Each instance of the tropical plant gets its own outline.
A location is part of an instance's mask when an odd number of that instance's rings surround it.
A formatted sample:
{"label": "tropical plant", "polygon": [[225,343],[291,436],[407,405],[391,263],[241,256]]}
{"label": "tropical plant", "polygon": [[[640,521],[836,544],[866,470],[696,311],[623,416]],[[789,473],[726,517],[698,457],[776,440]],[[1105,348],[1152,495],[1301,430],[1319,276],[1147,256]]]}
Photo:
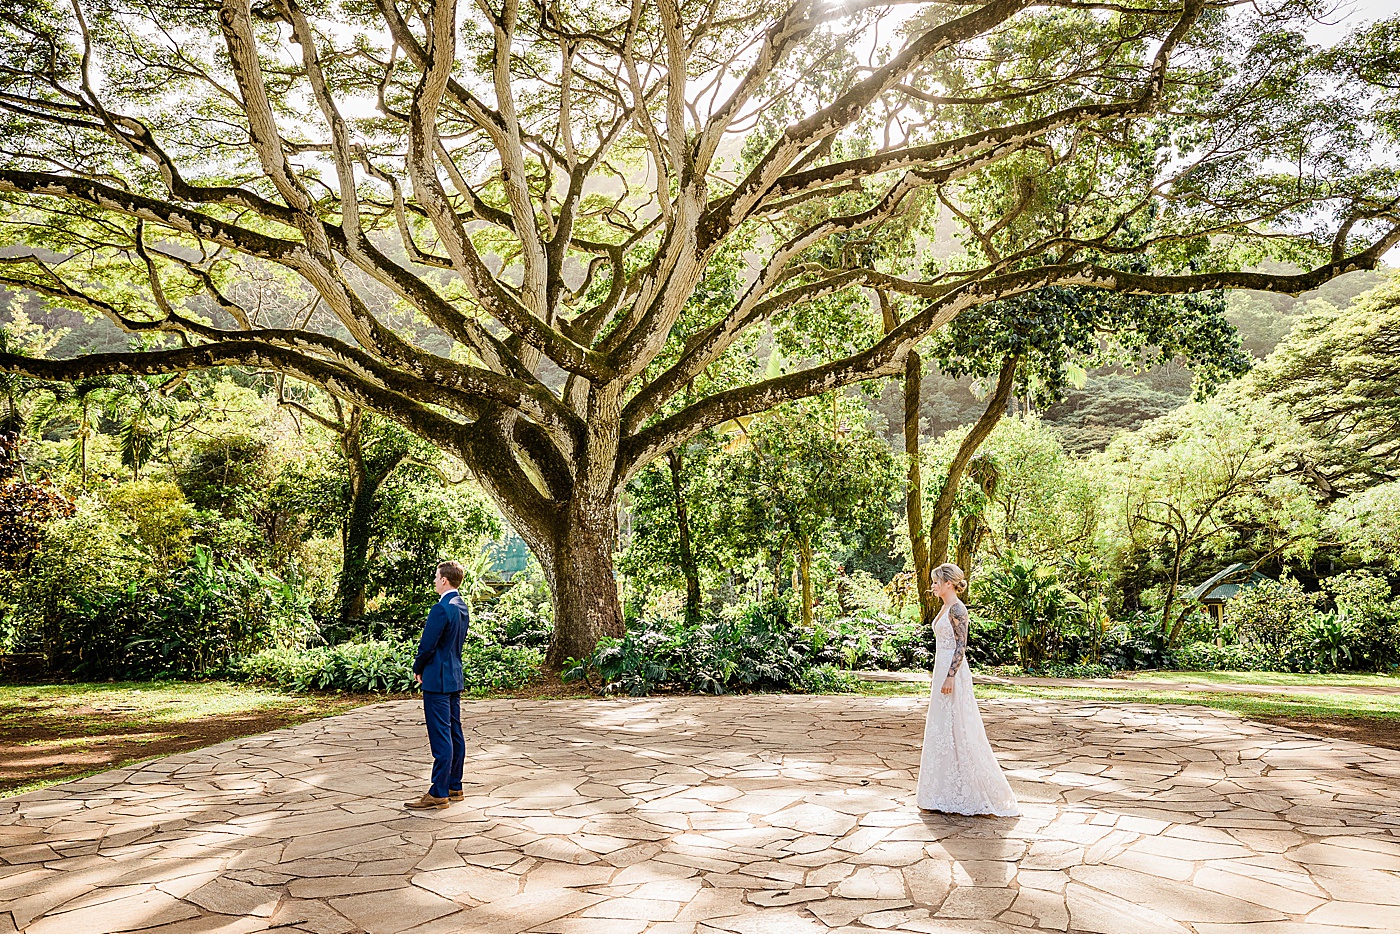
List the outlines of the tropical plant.
{"label": "tropical plant", "polygon": [[1096,663],[1101,655],[1104,635],[1113,624],[1109,612],[1111,585],[1109,571],[1098,557],[1079,553],[1068,560],[1065,569],[1066,586],[1073,598],[1071,602],[1078,611],[1077,618],[1079,633],[1083,638],[1081,663]]}
{"label": "tropical plant", "polygon": [[67,457],[69,464],[79,471],[79,489],[86,493],[89,487],[89,464],[93,440],[99,433],[100,422],[106,405],[105,399],[113,384],[108,377],[93,377],[66,383],[55,383],[46,387],[47,393],[34,408],[33,419],[39,431],[60,433],[67,436]]}
{"label": "tropical plant", "polygon": [[164,383],[136,376],[111,379],[102,394],[102,416],[116,425],[118,449],[122,465],[132,470],[132,480],[139,481],[143,470],[152,459],[161,454],[168,455],[173,434],[188,423],[188,418],[170,394]]}
{"label": "tropical plant", "polygon": [[1015,632],[1020,663],[1027,671],[1039,669],[1057,650],[1061,627],[1071,612],[1074,597],[1058,580],[1054,567],[1040,564],[1011,550],[985,572],[978,587],[979,606],[985,606],[997,619]]}
{"label": "tropical plant", "polygon": [[1400,664],[1400,599],[1392,598],[1391,585],[1385,577],[1365,571],[1353,571],[1334,576],[1325,582],[1327,591],[1334,601],[1337,613],[1345,616],[1355,626],[1350,645],[1350,660],[1353,667],[1371,670],[1381,670]]}
{"label": "tropical plant", "polygon": [[789,689],[801,686],[803,674],[812,667],[810,643],[789,624],[785,606],[776,600],[750,606],[737,615],[689,623],[685,619],[644,622],[629,628],[623,638],[604,640],[589,658],[572,660],[563,673],[566,681],[583,681],[599,693],[622,693],[640,697],[664,687],[719,695],[740,689]]}
{"label": "tropical plant", "polygon": [[1101,661],[1115,670],[1153,670],[1168,667],[1172,661],[1172,650],[1166,635],[1151,615],[1137,614],[1117,621],[1104,635],[1101,642]]}
{"label": "tropical plant", "polygon": [[1295,668],[1320,672],[1333,672],[1347,667],[1352,660],[1352,645],[1357,635],[1357,625],[1343,612],[1308,615],[1289,636],[1288,645],[1290,660]]}

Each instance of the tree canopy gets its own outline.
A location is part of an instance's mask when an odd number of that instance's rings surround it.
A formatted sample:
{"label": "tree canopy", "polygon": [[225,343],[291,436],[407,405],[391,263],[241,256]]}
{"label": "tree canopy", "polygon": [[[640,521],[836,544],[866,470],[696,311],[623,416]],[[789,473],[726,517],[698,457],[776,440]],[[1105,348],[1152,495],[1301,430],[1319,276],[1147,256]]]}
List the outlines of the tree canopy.
{"label": "tree canopy", "polygon": [[1286,407],[1317,442],[1299,458],[1306,473],[1329,499],[1377,483],[1396,479],[1400,461],[1400,441],[1395,430],[1400,418],[1400,282],[1392,278],[1341,310],[1322,302],[1296,324],[1289,336],[1252,375],[1252,388],[1258,395]]}
{"label": "tree canopy", "polygon": [[[899,372],[919,341],[970,309],[1055,286],[1161,296],[1234,288],[1300,293],[1352,269],[1372,268],[1399,239],[1395,30],[1383,24],[1326,50],[1309,46],[1302,31],[1321,4],[1312,0],[1127,2],[1000,0],[964,3],[670,0],[568,4],[267,0],[31,2],[0,13],[0,239],[0,282],[103,315],[141,339],[135,350],[54,361],[0,353],[0,370],[53,381],[236,365],[272,369],[391,418],[463,459],[540,560],[555,596],[555,665],[622,627],[612,574],[618,491],[644,465],[702,431],[775,406]],[[766,374],[750,353],[760,335],[819,323],[790,373]],[[901,298],[901,320],[888,329],[866,293],[873,288]],[[1246,271],[1268,256],[1307,271],[1279,274]],[[870,249],[894,236],[907,250]],[[282,300],[260,301],[270,281]]]}

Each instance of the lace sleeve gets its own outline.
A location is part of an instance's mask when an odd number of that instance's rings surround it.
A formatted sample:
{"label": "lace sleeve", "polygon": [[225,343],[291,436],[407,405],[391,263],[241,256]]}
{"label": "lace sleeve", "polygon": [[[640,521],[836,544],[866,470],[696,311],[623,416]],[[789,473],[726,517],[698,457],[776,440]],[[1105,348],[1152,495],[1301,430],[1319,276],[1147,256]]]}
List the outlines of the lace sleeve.
{"label": "lace sleeve", "polygon": [[959,667],[964,661],[968,638],[969,628],[969,617],[966,607],[959,601],[952,604],[949,611],[949,619],[952,626],[955,640],[955,646],[948,670],[947,678],[951,679],[958,671]]}

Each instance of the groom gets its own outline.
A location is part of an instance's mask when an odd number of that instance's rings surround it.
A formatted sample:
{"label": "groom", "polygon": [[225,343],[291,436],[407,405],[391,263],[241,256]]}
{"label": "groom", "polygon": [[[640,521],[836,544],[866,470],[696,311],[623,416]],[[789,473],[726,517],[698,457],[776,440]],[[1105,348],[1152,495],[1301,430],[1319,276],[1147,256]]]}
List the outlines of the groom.
{"label": "groom", "polygon": [[441,599],[429,610],[414,664],[415,679],[422,687],[424,711],[433,763],[430,788],[422,797],[405,803],[408,809],[443,809],[453,800],[463,800],[462,777],[465,754],[465,744],[460,718],[460,693],[463,689],[462,648],[469,623],[469,608],[458,592],[466,571],[457,561],[444,561],[437,566],[434,586]]}

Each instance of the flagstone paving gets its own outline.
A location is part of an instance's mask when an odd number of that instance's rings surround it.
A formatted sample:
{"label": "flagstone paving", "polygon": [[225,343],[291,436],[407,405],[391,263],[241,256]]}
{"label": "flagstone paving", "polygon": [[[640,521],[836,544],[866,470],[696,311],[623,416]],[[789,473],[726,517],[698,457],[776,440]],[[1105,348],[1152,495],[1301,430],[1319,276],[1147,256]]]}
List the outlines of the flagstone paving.
{"label": "flagstone paving", "polygon": [[466,800],[443,812],[406,812],[399,804],[424,790],[426,742],[417,704],[397,702],[104,774],[0,801],[0,930],[52,934],[308,932],[386,934],[818,934],[869,931],[1336,934],[1400,930],[1400,752],[1299,734],[1207,709],[1012,699],[983,702],[990,735],[1026,813],[1016,820],[920,814],[913,802],[924,706],[921,698],[751,696],[594,701],[483,701],[463,705],[468,737]]}

